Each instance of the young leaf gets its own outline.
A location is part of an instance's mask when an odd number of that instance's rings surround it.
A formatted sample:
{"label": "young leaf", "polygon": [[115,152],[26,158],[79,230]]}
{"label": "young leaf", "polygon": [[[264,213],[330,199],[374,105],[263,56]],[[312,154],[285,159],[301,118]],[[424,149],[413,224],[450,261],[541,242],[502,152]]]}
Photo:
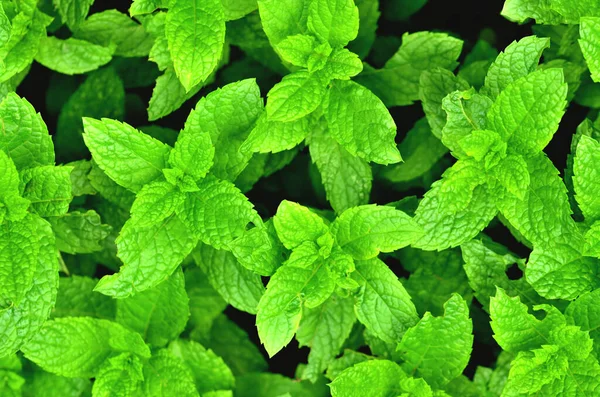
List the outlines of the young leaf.
{"label": "young leaf", "polygon": [[278,43],[275,48],[284,60],[300,67],[308,67],[309,58],[317,45],[316,40],[314,36],[298,34],[286,38]]}
{"label": "young leaf", "polygon": [[398,364],[387,360],[370,360],[355,365],[347,369],[337,376],[330,386],[333,397],[369,397],[392,396],[400,395],[402,391],[400,387],[400,381],[406,378],[407,376]]}
{"label": "young leaf", "polygon": [[318,74],[309,72],[304,70],[300,70],[286,76],[270,90],[267,96],[267,101],[266,110],[269,121],[292,122],[306,116],[314,111],[321,103],[326,92],[326,82],[322,81]]}
{"label": "young leaf", "polygon": [[30,206],[30,210],[43,217],[54,216],[60,216],[67,213],[72,198],[71,189],[71,183],[70,174],[73,167],[61,166],[63,167],[47,166],[28,169],[21,174],[21,182],[23,191],[22,196],[31,202]]}
{"label": "young leaf", "polygon": [[73,32],[79,24],[85,20],[88,14],[90,8],[94,1],[95,0],[53,0],[54,7],[56,8],[61,18]]}
{"label": "young leaf", "polygon": [[138,192],[131,208],[131,219],[140,227],[150,227],[156,225],[175,212],[180,210],[184,202],[185,196],[177,187],[163,180],[156,180],[147,184]]}
{"label": "young leaf", "polygon": [[139,385],[144,379],[142,371],[142,363],[138,357],[129,353],[122,353],[120,355],[107,359],[101,367],[96,375],[92,390],[93,395],[115,395],[119,394],[128,395],[132,394],[138,390]]}
{"label": "young leaf", "polygon": [[264,31],[272,45],[275,46],[288,37],[298,34],[303,34],[307,32],[306,26],[308,14],[308,9],[304,0],[258,0],[258,7]]}
{"label": "young leaf", "polygon": [[143,389],[146,396],[153,397],[161,397],[172,393],[182,397],[200,397],[195,385],[193,374],[181,358],[174,355],[166,349],[161,349],[156,352],[144,366],[144,380]]}
{"label": "young leaf", "polygon": [[[372,92],[358,84],[350,81],[336,81],[328,92],[324,105],[324,114],[329,126],[330,133],[348,152],[363,159],[385,165],[402,161],[400,154],[394,142],[396,131],[395,123],[385,106]],[[357,113],[361,117],[356,117]]]}
{"label": "young leaf", "polygon": [[310,131],[311,123],[311,117],[303,117],[294,121],[289,122],[273,121],[269,120],[265,111],[259,118],[255,126],[250,133],[247,139],[240,148],[242,152],[247,151],[263,153],[277,153],[294,148],[304,140]]}
{"label": "young leaf", "polygon": [[283,258],[283,254],[285,249],[277,237],[273,221],[269,220],[262,225],[257,225],[229,244],[231,251],[241,265],[255,273],[265,276],[271,276],[281,264]]}
{"label": "young leaf", "polygon": [[393,272],[381,261],[375,258],[368,261],[356,261],[356,271],[351,276],[361,285],[356,297],[355,310],[358,320],[379,338],[390,343],[399,342],[406,330],[416,324],[418,320],[417,313],[409,295]]}
{"label": "young leaf", "polygon": [[294,249],[305,242],[316,242],[318,238],[328,232],[328,228],[324,221],[320,216],[306,208],[296,203],[285,200],[280,203],[277,213],[273,218],[273,222],[279,238],[285,247],[289,249]]}
{"label": "young leaf", "polygon": [[225,18],[220,0],[173,0],[167,13],[165,31],[169,50],[175,71],[186,92],[191,91],[193,87],[206,80],[216,67],[221,57],[225,35]]}
{"label": "young leaf", "polygon": [[406,373],[418,375],[433,387],[440,388],[461,374],[469,361],[473,343],[473,326],[469,316],[469,311],[466,303],[458,294],[454,294],[444,305],[444,317],[432,317],[431,313],[426,313],[418,323],[406,331],[398,347],[404,361],[402,366]]}
{"label": "young leaf", "polygon": [[331,231],[340,247],[353,256],[354,259],[363,260],[374,258],[381,252],[391,252],[404,247],[417,240],[422,234],[422,230],[408,215],[401,211],[389,206],[365,205],[351,208],[343,212],[331,225]]}
{"label": "young leaf", "polygon": [[596,176],[600,171],[597,165],[600,158],[600,143],[594,139],[584,135],[580,139],[575,151],[573,170],[573,183],[575,191],[575,198],[586,220],[591,222],[600,219],[600,212],[599,191],[597,191],[597,184],[593,183]]}
{"label": "young leaf", "polygon": [[122,186],[135,192],[139,191],[143,186],[159,177],[166,166],[170,151],[170,147],[124,123],[108,119],[98,120],[84,117],[84,140],[99,167],[113,180]]}

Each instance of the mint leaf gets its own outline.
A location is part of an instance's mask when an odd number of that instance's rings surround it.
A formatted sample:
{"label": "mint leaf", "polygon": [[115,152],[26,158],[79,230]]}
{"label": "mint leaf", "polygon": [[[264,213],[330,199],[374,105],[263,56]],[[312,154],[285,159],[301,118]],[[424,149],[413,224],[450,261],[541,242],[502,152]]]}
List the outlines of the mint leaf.
{"label": "mint leaf", "polygon": [[504,90],[499,95],[487,114],[488,123],[487,127],[499,133],[511,149],[520,154],[529,155],[541,151],[550,141],[562,117],[566,103],[567,87],[561,70],[549,69],[534,72],[506,86]]}
{"label": "mint leaf", "polygon": [[240,148],[241,151],[248,151],[264,153],[272,152],[277,153],[294,148],[304,140],[308,134],[310,130],[312,120],[310,116],[301,118],[294,121],[286,122],[268,120],[266,112],[258,118],[256,125],[250,133],[247,139]]}
{"label": "mint leaf", "polygon": [[123,265],[118,273],[108,276],[104,276],[96,286],[95,291],[118,298],[124,298],[153,287],[166,279],[192,250],[196,241],[191,235],[189,231],[177,216],[173,215],[163,220],[160,224],[149,227],[139,227],[134,222],[128,221],[121,231],[117,240],[118,257],[123,261]]}
{"label": "mint leaf", "polygon": [[349,336],[356,319],[353,309],[353,303],[351,299],[338,297],[334,295],[320,306],[312,309],[307,309],[302,318],[296,337],[301,346],[308,346],[311,350],[308,359],[308,364],[303,373],[303,378],[308,379],[314,382],[339,352],[344,342]]}
{"label": "mint leaf", "polygon": [[598,82],[600,79],[600,64],[598,64],[598,57],[600,49],[599,49],[597,44],[600,33],[600,18],[581,18],[580,32],[581,38],[579,41],[581,49],[591,73],[591,77],[593,81]]}
{"label": "mint leaf", "polygon": [[572,24],[577,24],[580,20],[580,18],[585,16],[596,17],[600,17],[600,5],[586,0],[575,0],[571,1],[563,0],[553,0],[551,4],[553,9],[555,10],[564,17],[567,23]]}
{"label": "mint leaf", "polygon": [[179,216],[183,222],[201,241],[218,249],[224,248],[232,241],[243,234],[249,222],[256,222],[257,214],[248,200],[231,182],[221,181],[213,177],[207,177],[198,183],[198,191],[186,193],[186,197],[182,208],[179,212]]}
{"label": "mint leaf", "polygon": [[52,141],[45,124],[41,117],[27,100],[14,93],[9,93],[0,104],[0,118],[2,121],[2,134],[0,134],[0,149],[4,151],[12,160],[18,170],[39,166],[54,164],[54,153]]}
{"label": "mint leaf", "polygon": [[21,175],[22,193],[22,197],[30,201],[30,210],[43,217],[64,215],[68,210],[72,198],[70,174],[73,167],[64,166],[60,167],[50,166],[44,166],[29,169],[24,171]]}
{"label": "mint leaf", "polygon": [[113,48],[100,46],[87,41],[73,38],[62,40],[55,37],[45,37],[40,42],[40,49],[34,59],[44,66],[57,72],[69,75],[80,74],[95,70],[111,61],[113,53]]}
{"label": "mint leaf", "polygon": [[[197,137],[208,132],[210,135],[210,140],[214,146],[214,164],[210,171],[218,178],[234,181],[247,165],[250,159],[250,154],[241,152],[240,148],[255,124],[259,116],[263,111],[263,101],[260,95],[260,89],[254,79],[247,79],[235,83],[229,84],[209,94],[198,102],[195,108],[187,118],[182,138],[189,134],[196,137],[196,145],[201,145],[199,141],[203,140],[202,145],[209,145],[205,138]],[[197,177],[206,168],[208,164],[197,164],[192,167],[199,168],[192,176]],[[209,153],[204,155],[198,155],[198,159],[211,156]],[[204,146],[204,150],[211,151],[209,147]]]}
{"label": "mint leaf", "polygon": [[316,242],[317,239],[328,232],[328,228],[324,221],[320,216],[299,204],[285,200],[280,203],[277,213],[273,218],[273,222],[279,238],[285,247],[289,249],[294,249],[306,242]]}
{"label": "mint leaf", "polygon": [[426,313],[418,323],[407,330],[398,346],[404,362],[402,366],[406,373],[418,375],[426,380],[433,387],[441,387],[460,375],[468,363],[473,343],[473,326],[469,317],[469,311],[466,303],[458,294],[454,294],[444,305],[444,317],[432,317],[430,313]]}
{"label": "mint leaf", "polygon": [[285,249],[277,237],[273,221],[269,220],[262,225],[259,225],[249,230],[240,237],[236,239],[229,244],[230,249],[241,265],[255,273],[265,276],[271,276],[281,264],[282,257]]}
{"label": "mint leaf", "polygon": [[176,211],[180,211],[186,196],[175,186],[165,181],[157,180],[146,185],[138,192],[131,208],[131,219],[138,227],[149,227],[159,223]]}
{"label": "mint leaf", "polygon": [[[372,92],[358,84],[348,81],[336,81],[328,92],[324,105],[324,114],[328,124],[331,135],[351,154],[373,162],[385,165],[402,161],[400,154],[394,142],[396,127],[394,121],[382,102]],[[364,117],[355,117],[356,114],[364,114]]]}
{"label": "mint leaf", "polygon": [[193,256],[196,263],[207,276],[210,283],[213,287],[223,298],[227,302],[239,310],[254,314],[256,313],[258,304],[264,292],[264,287],[259,275],[254,273],[242,266],[231,252],[221,250],[217,250],[207,245],[200,245],[194,251]]}
{"label": "mint leaf", "polygon": [[549,47],[551,41],[547,38],[539,38],[535,36],[528,36],[516,42],[511,43],[504,51],[500,53],[489,69],[485,79],[485,84],[481,92],[494,99],[511,83],[531,73],[537,68],[539,60],[544,50]]}
{"label": "mint leaf", "polygon": [[171,66],[165,73],[157,78],[156,84],[151,97],[148,108],[148,120],[153,121],[159,119],[168,115],[182,106],[185,101],[189,99],[199,91],[201,87],[200,83],[187,93],[181,84]]}
{"label": "mint leaf", "polygon": [[521,156],[515,155],[509,155],[489,170],[490,174],[494,178],[506,189],[512,194],[523,200],[530,183],[530,177],[526,161]]}
{"label": "mint leaf", "polygon": [[71,30],[75,30],[81,22],[85,20],[88,14],[90,8],[93,3],[93,0],[53,0],[54,7],[57,9],[62,21],[64,21]]}
{"label": "mint leaf", "polygon": [[371,90],[388,106],[402,106],[409,105],[419,99],[419,84],[420,76],[423,71],[437,67],[452,70],[457,66],[457,61],[462,49],[462,40],[451,37],[444,33],[418,32],[410,34],[406,33],[402,36],[402,45],[394,55],[387,61],[382,69],[377,69],[367,66],[356,81]]}
{"label": "mint leaf", "polygon": [[379,338],[391,343],[399,342],[406,330],[418,322],[416,310],[407,292],[392,271],[381,261],[375,258],[368,261],[356,261],[356,270],[352,274],[353,279],[357,281],[360,286],[356,296],[355,310],[358,320]]}
{"label": "mint leaf", "polygon": [[597,203],[597,198],[596,185],[591,182],[598,171],[596,167],[596,160],[600,154],[600,143],[594,139],[584,135],[580,137],[579,142],[576,147],[573,166],[573,183],[575,191],[575,198],[586,220],[591,222],[600,219],[600,203]]}
{"label": "mint leaf", "polygon": [[92,389],[94,395],[104,395],[117,393],[132,394],[138,389],[139,385],[144,379],[142,371],[142,363],[137,356],[127,353],[123,353],[115,357],[109,358],[102,366],[97,373]]}
{"label": "mint leaf", "polygon": [[161,349],[156,352],[144,366],[144,380],[143,389],[146,396],[155,397],[163,396],[170,393],[175,393],[180,396],[187,397],[200,397],[196,388],[193,375],[191,371],[185,364],[183,360],[171,353],[166,349]]}
{"label": "mint leaf", "polygon": [[258,7],[264,31],[268,37],[271,44],[275,46],[288,37],[298,34],[303,34],[307,32],[306,25],[308,14],[308,8],[303,0],[258,0]]}
{"label": "mint leaf", "polygon": [[139,191],[143,186],[159,177],[166,166],[170,151],[170,147],[124,123],[108,119],[97,120],[89,118],[84,118],[84,140],[99,167],[112,179],[120,185],[135,192]]}
{"label": "mint leaf", "polygon": [[161,347],[166,345],[169,341],[173,340],[183,331],[189,315],[188,298],[185,289],[185,282],[182,270],[176,270],[169,278],[151,289],[127,298],[118,300],[116,308],[116,321],[120,324],[131,330],[138,332],[147,343],[154,347]]}
{"label": "mint leaf", "polygon": [[93,209],[85,212],[72,212],[61,216],[48,218],[48,221],[51,225],[56,238],[56,246],[59,251],[72,254],[79,253],[89,253],[99,251],[105,247],[102,244],[104,239],[111,233],[112,227],[102,223],[99,215]]}
{"label": "mint leaf", "polygon": [[56,304],[52,311],[52,317],[92,317],[110,320],[115,319],[116,307],[116,301],[102,294],[93,291],[98,280],[83,276],[73,275],[70,277],[61,277],[59,283],[58,294],[56,300]]}
{"label": "mint leaf", "polygon": [[359,17],[358,9],[354,4],[353,0],[317,0],[310,3],[308,10],[308,15],[307,24],[309,31],[322,41],[328,42],[332,47],[345,46],[351,41],[355,39],[358,33]]}
{"label": "mint leaf", "polygon": [[417,240],[422,234],[421,228],[406,214],[389,206],[365,205],[351,208],[343,212],[331,225],[331,231],[340,247],[352,255],[354,259],[363,260],[374,258],[381,252],[391,252],[404,247]]}
{"label": "mint leaf", "polygon": [[216,67],[221,57],[225,35],[225,18],[220,0],[211,0],[205,1],[195,0],[191,2],[186,0],[174,0],[166,15],[165,32],[174,69],[186,92],[191,91],[194,86],[206,80]]}
{"label": "mint leaf", "polygon": [[337,376],[331,384],[331,392],[333,397],[356,397],[361,396],[368,397],[391,396],[399,395],[402,391],[400,387],[400,381],[407,377],[399,365],[391,361],[385,360],[371,360],[354,365],[347,369]]}
{"label": "mint leaf", "polygon": [[26,357],[48,371],[62,376],[75,377],[93,377],[98,374],[104,361],[116,353],[131,352],[143,358],[149,358],[151,353],[139,335],[111,321],[86,317],[65,317],[46,322],[42,328],[22,349]]}
{"label": "mint leaf", "polygon": [[298,35],[289,36],[278,43],[275,47],[277,51],[284,60],[294,65],[302,67],[308,67],[309,58],[317,45],[315,37],[310,35],[296,34]]}
{"label": "mint leaf", "polygon": [[144,57],[148,55],[154,41],[144,28],[126,15],[115,10],[109,10],[93,14],[80,24],[74,34],[75,38],[83,40],[105,47],[116,46],[113,55],[127,57]]}
{"label": "mint leaf", "polygon": [[[309,145],[311,158],[319,170],[328,201],[336,212],[340,213],[352,207],[368,203],[370,195],[373,177],[370,166],[363,160],[350,154],[346,149],[336,142],[324,128],[315,128],[310,136]],[[354,182],[348,185],[349,180]]]}
{"label": "mint leaf", "polygon": [[[337,79],[346,80],[359,74],[363,69],[362,63],[357,55],[346,49],[335,49],[327,59],[323,71],[330,80]],[[309,71],[310,69],[310,63],[309,65]]]}
{"label": "mint leaf", "polygon": [[306,116],[314,111],[321,104],[322,99],[326,92],[326,81],[322,81],[318,74],[314,73],[312,74],[304,70],[300,70],[286,76],[268,92],[266,109],[269,122],[270,121],[290,122]]}
{"label": "mint leaf", "polygon": [[539,24],[557,25],[564,22],[564,18],[552,8],[552,2],[533,0],[506,0],[502,9],[501,15],[513,22],[523,23],[530,18],[534,20]]}
{"label": "mint leaf", "polygon": [[225,16],[227,20],[232,20],[239,19],[243,17],[253,11],[257,8],[257,0],[221,0],[224,10]]}

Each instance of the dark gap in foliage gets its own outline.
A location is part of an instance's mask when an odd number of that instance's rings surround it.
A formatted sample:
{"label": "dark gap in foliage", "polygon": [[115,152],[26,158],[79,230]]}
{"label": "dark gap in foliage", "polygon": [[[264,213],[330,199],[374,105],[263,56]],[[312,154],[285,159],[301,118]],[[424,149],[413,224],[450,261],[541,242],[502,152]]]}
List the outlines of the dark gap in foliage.
{"label": "dark gap in foliage", "polygon": [[395,257],[391,255],[386,255],[381,257],[381,258],[388,266],[394,273],[398,278],[402,278],[407,279],[412,274],[404,268],[399,260]]}
{"label": "dark gap in foliage", "polygon": [[493,239],[492,240],[503,245],[516,255],[521,258],[526,258],[530,255],[531,250],[518,241],[512,234],[507,227],[506,227],[499,221],[496,218],[483,232]]}
{"label": "dark gap in foliage", "polygon": [[560,172],[563,177],[566,166],[567,155],[570,153],[570,147],[572,138],[575,133],[578,126],[588,115],[589,109],[574,102],[571,102],[559,125],[558,131],[554,134],[552,139],[544,151],[552,161],[555,166]]}
{"label": "dark gap in foliage", "polygon": [[519,268],[518,264],[514,263],[516,264],[511,265],[506,271],[506,274],[510,280],[516,280],[521,279],[524,275],[523,271]]}
{"label": "dark gap in foliage", "polygon": [[494,338],[492,337],[493,333],[490,324],[490,317],[484,310],[479,301],[473,298],[470,308],[470,315],[473,321],[473,330],[474,336],[473,351],[468,364],[464,372],[466,376],[472,379],[478,366],[493,367],[496,361],[497,357],[501,350]]}

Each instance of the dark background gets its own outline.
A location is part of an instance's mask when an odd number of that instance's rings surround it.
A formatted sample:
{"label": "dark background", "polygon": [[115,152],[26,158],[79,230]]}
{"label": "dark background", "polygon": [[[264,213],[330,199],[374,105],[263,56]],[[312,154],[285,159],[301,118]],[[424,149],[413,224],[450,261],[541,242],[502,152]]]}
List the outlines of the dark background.
{"label": "dark background", "polygon": [[[448,32],[464,40],[463,58],[485,28],[491,29],[495,34],[495,47],[500,51],[513,41],[532,34],[531,24],[519,25],[504,19],[500,14],[503,4],[503,0],[430,0],[427,4],[408,21],[390,21],[383,13],[379,23],[378,35],[399,37],[405,32],[413,32],[425,30]],[[285,198],[290,198],[289,184],[310,186],[308,156],[305,150],[289,167],[294,176],[294,181],[276,174],[259,183],[248,195],[251,200],[264,215],[272,215],[280,201]],[[56,115],[48,111],[47,103],[53,98],[45,98],[52,72],[35,62],[29,74],[18,89],[20,95],[26,97],[43,116],[52,134],[56,128]],[[577,126],[585,117],[588,110],[572,103],[554,138],[546,150],[558,169],[563,172],[572,134]],[[485,324],[489,320],[474,299],[472,315],[481,326],[476,328],[476,339],[472,359],[466,371],[467,375],[472,375],[477,365],[492,366],[500,349],[490,337],[491,331]],[[308,348],[299,349],[295,340],[269,361],[271,371],[292,376],[298,364],[307,360]],[[398,142],[402,139],[415,122],[424,115],[419,102],[411,106],[390,109],[398,127]],[[522,257],[527,257],[530,251],[518,243],[503,226],[494,226],[485,230],[489,235]],[[372,198],[373,202],[383,203],[393,201],[411,194],[421,195],[424,191],[419,189],[406,192],[400,192],[375,183]],[[226,311],[227,315],[246,330],[254,342],[260,346],[255,324],[255,317],[229,307]],[[177,130],[181,128],[190,110],[196,104],[196,99],[191,99],[179,110],[156,123]],[[130,3],[122,0],[97,0],[91,12],[115,8],[126,13]],[[314,191],[293,198],[307,205],[323,206],[322,201],[314,200]],[[146,105],[149,101],[153,87],[134,90]],[[397,261],[390,260],[390,267],[402,278],[408,275]],[[232,52],[232,61],[244,55],[235,48]],[[520,277],[520,270],[510,269],[509,277]],[[380,0],[382,10],[389,9],[390,1]],[[214,85],[200,91],[198,97],[214,89]],[[142,123],[146,120],[125,120],[133,124]]]}

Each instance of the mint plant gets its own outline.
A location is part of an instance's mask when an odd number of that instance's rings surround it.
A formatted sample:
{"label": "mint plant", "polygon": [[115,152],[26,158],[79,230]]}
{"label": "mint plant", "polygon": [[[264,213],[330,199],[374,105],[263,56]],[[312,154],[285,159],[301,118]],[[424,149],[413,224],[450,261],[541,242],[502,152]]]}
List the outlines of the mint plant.
{"label": "mint plant", "polygon": [[441,29],[432,15],[445,15],[441,4],[422,0],[137,0],[111,3],[92,0],[0,1],[0,396],[411,397],[593,396],[600,394],[600,6],[594,0],[506,0],[490,16],[489,26],[523,24],[515,37],[499,28],[478,31]]}

